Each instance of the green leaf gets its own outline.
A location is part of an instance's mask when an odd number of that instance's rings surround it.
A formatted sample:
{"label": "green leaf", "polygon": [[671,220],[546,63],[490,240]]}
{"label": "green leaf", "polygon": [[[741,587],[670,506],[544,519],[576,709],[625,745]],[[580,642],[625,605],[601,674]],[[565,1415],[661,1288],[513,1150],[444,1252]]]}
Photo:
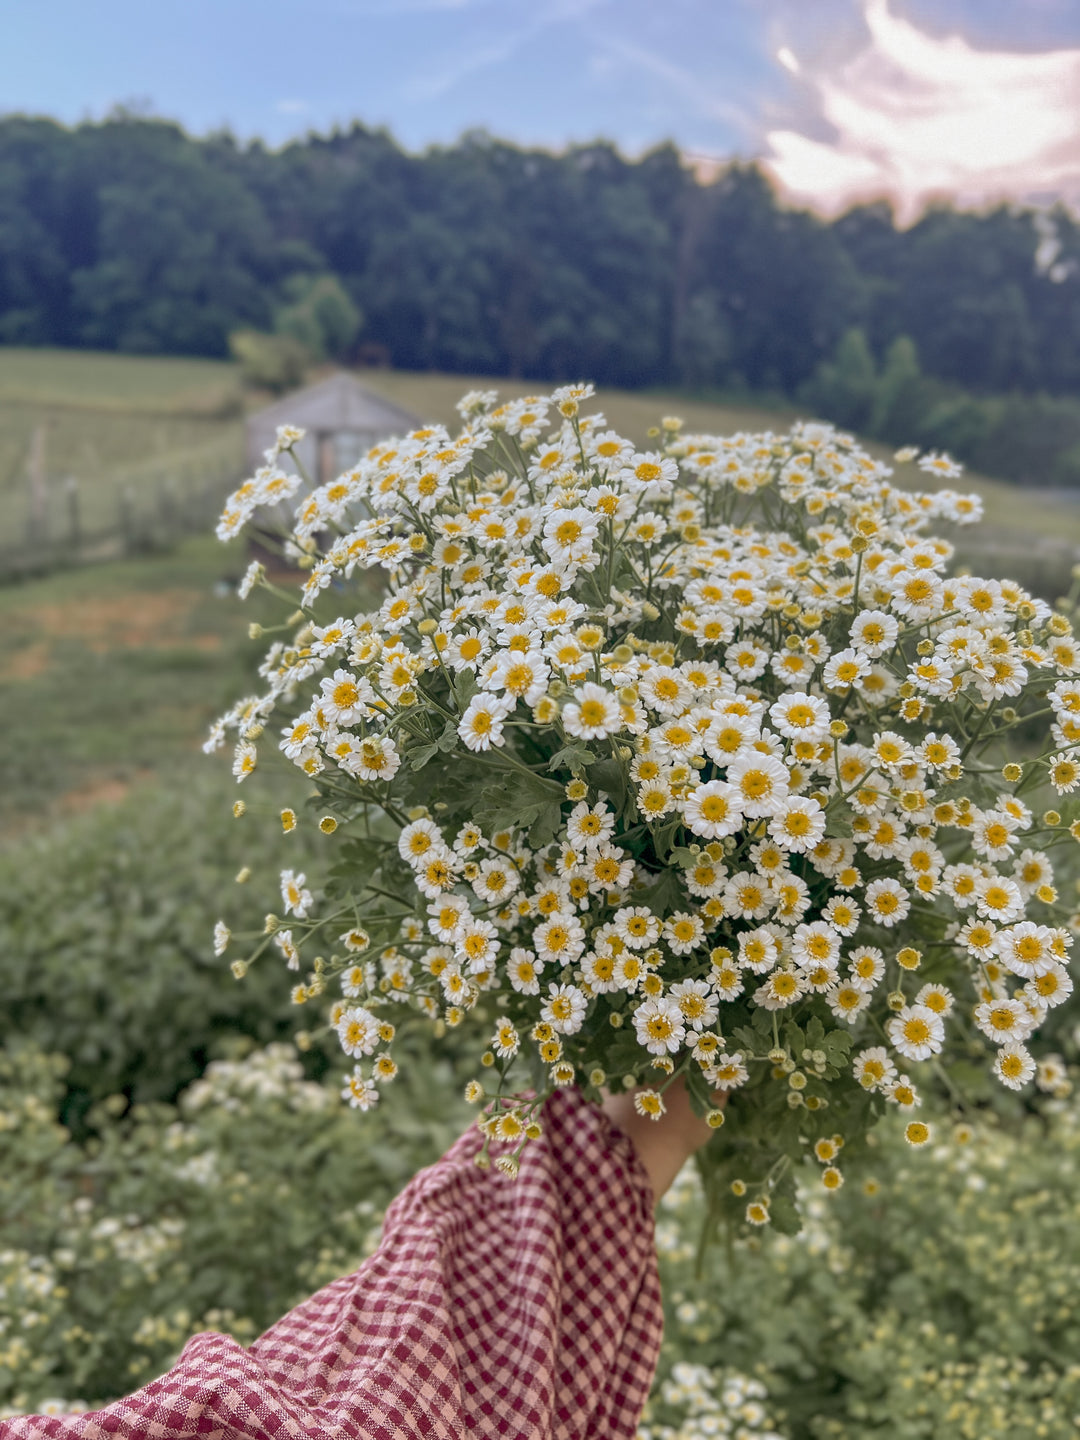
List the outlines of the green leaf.
{"label": "green leaf", "polygon": [[771,1036],[773,1018],[772,1013],[763,1008],[759,1008],[754,1011],[751,1022],[754,1031],[760,1036]]}
{"label": "green leaf", "polygon": [[782,1235],[793,1236],[799,1234],[802,1228],[802,1222],[794,1198],[783,1194],[773,1193],[769,1211],[771,1228]]}
{"label": "green leaf", "polygon": [[797,1189],[793,1167],[789,1166],[776,1183],[770,1193],[770,1219],[772,1228],[782,1235],[797,1235],[803,1226],[796,1202]]}
{"label": "green leaf", "polygon": [[825,1051],[829,1063],[840,1065],[850,1052],[853,1045],[853,1037],[848,1031],[834,1030],[825,1035],[819,1045],[815,1047]]}
{"label": "green leaf", "polygon": [[700,851],[696,852],[686,847],[674,847],[669,853],[668,859],[684,869],[691,869],[698,862]]}
{"label": "green leaf", "polygon": [[625,822],[632,821],[634,814],[634,801],[626,782],[626,772],[623,766],[613,759],[607,759],[590,766],[588,772],[588,780],[591,785],[610,800],[620,818]]}
{"label": "green leaf", "polygon": [[561,804],[553,803],[541,808],[529,831],[529,844],[535,848],[542,848],[554,841],[562,823]]}
{"label": "green leaf", "polygon": [[594,763],[598,757],[585,746],[571,742],[553,755],[548,762],[547,768],[549,772],[561,768],[566,768],[576,771]]}
{"label": "green leaf", "polygon": [[677,816],[665,824],[653,830],[653,837],[655,853],[660,860],[667,860],[672,850],[674,838],[682,823],[681,816]]}
{"label": "green leaf", "polygon": [[415,747],[409,751],[409,755],[411,770],[416,771],[424,767],[440,749],[439,744],[434,743]]}
{"label": "green leaf", "polygon": [[655,883],[635,897],[635,903],[647,905],[655,914],[662,916],[668,913],[682,902],[684,897],[681,889],[677,870],[673,868],[662,871]]}
{"label": "green leaf", "polygon": [[563,787],[537,776],[517,771],[506,771],[502,779],[486,785],[471,808],[474,821],[487,831],[510,828],[525,829],[547,815],[539,833],[551,832],[551,839],[561,823],[561,808],[564,798]]}

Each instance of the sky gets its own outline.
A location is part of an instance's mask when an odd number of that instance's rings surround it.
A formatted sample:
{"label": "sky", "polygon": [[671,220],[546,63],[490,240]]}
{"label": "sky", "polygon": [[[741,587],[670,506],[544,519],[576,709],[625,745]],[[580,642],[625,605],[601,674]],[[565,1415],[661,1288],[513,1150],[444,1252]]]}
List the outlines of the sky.
{"label": "sky", "polygon": [[0,8],[0,111],[49,115],[70,123],[103,117],[116,104],[177,120],[196,135],[223,128],[273,144],[354,121],[388,128],[409,150],[452,141],[476,127],[519,143],[554,148],[603,136],[633,155],[671,139],[707,173],[710,165],[733,157],[761,159],[790,199],[835,214],[855,200],[887,193],[907,220],[939,194],[977,205],[1001,198],[1067,201],[1080,207],[1080,0],[181,0],[4,0]]}

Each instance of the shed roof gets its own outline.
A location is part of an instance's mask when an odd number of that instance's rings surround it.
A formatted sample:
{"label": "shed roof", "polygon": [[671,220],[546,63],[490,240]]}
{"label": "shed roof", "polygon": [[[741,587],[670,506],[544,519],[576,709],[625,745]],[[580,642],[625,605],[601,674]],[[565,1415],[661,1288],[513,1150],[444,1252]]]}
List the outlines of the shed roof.
{"label": "shed roof", "polygon": [[249,417],[247,423],[249,440],[258,440],[257,449],[272,442],[277,426],[284,424],[294,424],[316,433],[356,432],[371,433],[384,437],[416,428],[420,422],[418,417],[376,394],[346,372],[339,371],[316,383],[291,393]]}

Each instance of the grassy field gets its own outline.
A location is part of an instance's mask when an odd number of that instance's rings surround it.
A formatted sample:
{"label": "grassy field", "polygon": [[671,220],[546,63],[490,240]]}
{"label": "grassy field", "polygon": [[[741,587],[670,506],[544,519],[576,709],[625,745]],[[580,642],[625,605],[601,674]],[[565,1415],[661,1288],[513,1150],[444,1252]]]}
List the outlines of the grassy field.
{"label": "grassy field", "polygon": [[75,570],[0,591],[0,725],[5,740],[0,750],[0,827],[9,837],[29,824],[119,798],[149,775],[180,778],[190,764],[212,765],[198,754],[209,720],[250,687],[260,646],[247,640],[247,622],[259,616],[259,596],[243,607],[232,592],[247,559],[238,546],[225,548],[211,537],[188,541],[171,554]]}
{"label": "grassy field", "polygon": [[[782,431],[806,413],[793,406],[788,408],[715,403],[687,398],[675,391],[626,392],[600,388],[596,402],[612,426],[645,445],[648,429],[668,413],[683,417],[686,432],[730,434],[739,431]],[[506,398],[544,391],[548,386],[480,377],[372,370],[363,372],[360,378],[374,390],[421,417],[453,426],[457,420],[454,403],[469,388],[495,388]],[[1022,531],[1080,544],[1080,504],[1072,507],[1009,484],[972,473],[965,478],[963,487],[977,490],[985,497],[987,525],[1010,536]],[[900,482],[931,489],[934,485],[912,465],[897,467]],[[871,442],[867,448],[884,458],[891,456],[890,448]]]}
{"label": "grassy field", "polygon": [[106,352],[0,347],[0,403],[64,405],[80,408],[188,416],[196,415],[215,416],[238,411],[243,402],[239,368],[227,361],[166,357],[139,357]]}
{"label": "grassy field", "polygon": [[242,466],[242,389],[237,368],[225,362],[60,351],[0,348],[0,502],[4,514],[0,545],[36,545],[73,534],[118,529],[133,517],[137,522],[162,521],[209,477],[230,477]]}

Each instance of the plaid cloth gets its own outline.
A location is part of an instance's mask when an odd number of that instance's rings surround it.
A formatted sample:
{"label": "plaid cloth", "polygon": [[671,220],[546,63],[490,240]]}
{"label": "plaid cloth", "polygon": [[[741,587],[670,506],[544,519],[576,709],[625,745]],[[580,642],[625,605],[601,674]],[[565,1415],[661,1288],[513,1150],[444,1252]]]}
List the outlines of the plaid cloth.
{"label": "plaid cloth", "polygon": [[190,1339],[174,1369],[126,1399],[87,1415],[21,1417],[0,1423],[1,1440],[248,1440],[421,1440],[508,1437],[538,1440],[632,1440],[658,1358],[662,1321],[649,1180],[628,1139],[572,1088],[556,1092],[546,1107],[544,1137],[526,1148],[517,1180],[472,1164],[482,1140],[473,1128],[439,1162],[416,1176],[387,1212],[381,1247],[353,1274],[330,1284],[270,1328],[247,1350],[222,1334],[202,1333]]}

